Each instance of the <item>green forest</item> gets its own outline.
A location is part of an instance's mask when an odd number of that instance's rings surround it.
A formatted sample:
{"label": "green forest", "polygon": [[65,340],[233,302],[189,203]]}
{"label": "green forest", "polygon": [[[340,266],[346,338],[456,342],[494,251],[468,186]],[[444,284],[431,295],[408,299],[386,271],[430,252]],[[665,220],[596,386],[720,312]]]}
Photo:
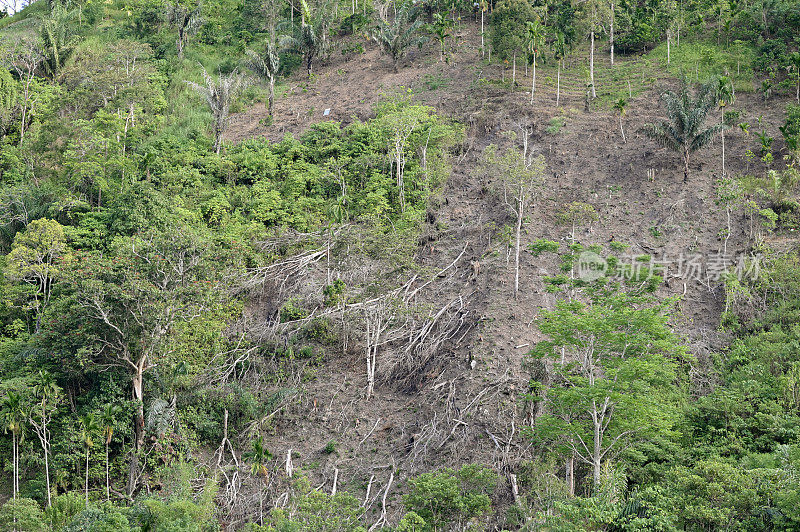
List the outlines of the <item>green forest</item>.
{"label": "green forest", "polygon": [[0,531],[634,531],[800,531],[800,22],[798,0],[73,0],[0,1]]}

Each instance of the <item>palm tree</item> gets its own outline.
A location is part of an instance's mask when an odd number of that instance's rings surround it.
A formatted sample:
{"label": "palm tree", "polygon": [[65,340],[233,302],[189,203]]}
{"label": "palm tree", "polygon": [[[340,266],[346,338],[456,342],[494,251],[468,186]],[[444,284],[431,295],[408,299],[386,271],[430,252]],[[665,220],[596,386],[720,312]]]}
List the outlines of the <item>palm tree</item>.
{"label": "palm tree", "polygon": [[264,52],[260,54],[250,49],[245,51],[248,58],[246,62],[247,67],[255,73],[261,79],[267,81],[269,89],[268,106],[268,113],[269,117],[273,117],[274,103],[274,88],[276,77],[280,67],[280,60],[277,48],[272,42],[267,42]]}
{"label": "palm tree", "polygon": [[720,129],[722,149],[722,174],[724,178],[726,173],[725,168],[725,137],[724,133],[725,127],[725,108],[728,104],[732,104],[734,100],[733,87],[730,79],[725,76],[719,76],[715,89],[717,105],[721,114],[720,123],[721,127]]}
{"label": "palm tree", "polygon": [[168,23],[177,29],[178,35],[176,42],[177,54],[179,59],[183,59],[184,55],[184,49],[190,37],[196,33],[200,28],[202,24],[201,11],[201,5],[199,4],[194,7],[184,4],[179,1],[175,1],[167,6],[166,11],[166,18]]}
{"label": "palm tree", "polygon": [[16,499],[19,493],[19,445],[24,436],[23,427],[24,420],[27,418],[21,395],[10,390],[3,400],[2,407],[2,416],[5,434],[11,432],[12,438],[12,463],[13,469],[12,488],[13,498]]}
{"label": "palm tree", "polygon": [[40,23],[40,33],[44,58],[43,65],[46,72],[53,80],[57,77],[62,67],[74,50],[78,40],[72,27],[72,21],[76,12],[57,2],[47,14],[39,17]]}
{"label": "palm tree", "polygon": [[703,130],[704,123],[709,112],[715,104],[715,100],[712,86],[706,83],[694,96],[690,92],[688,87],[684,85],[680,92],[666,91],[662,95],[669,121],[646,124],[642,129],[643,133],[660,144],[672,150],[682,154],[684,166],[684,183],[688,182],[690,158],[692,153],[706,146],[722,128],[722,124],[716,124]]}
{"label": "palm tree", "polygon": [[329,47],[327,36],[330,25],[331,16],[327,9],[321,8],[312,14],[306,0],[301,0],[301,26],[292,25],[292,35],[282,35],[279,43],[288,51],[301,54],[305,58],[308,77],[310,79],[312,74],[313,62],[316,58],[325,53]]}
{"label": "palm tree", "polygon": [[110,500],[110,487],[109,464],[109,449],[112,439],[114,431],[114,424],[122,409],[116,405],[107,405],[100,415],[100,422],[105,448],[105,470],[106,492],[106,500]]}
{"label": "palm tree", "polygon": [[79,417],[79,421],[81,428],[80,438],[85,450],[85,496],[86,504],[88,505],[89,499],[88,495],[89,473],[89,457],[90,451],[94,446],[94,436],[98,429],[98,424],[95,417],[92,413],[88,413]]}
{"label": "palm tree", "polygon": [[423,26],[422,20],[418,20],[418,9],[410,2],[402,4],[392,21],[382,18],[378,23],[377,27],[372,34],[372,39],[379,44],[382,50],[392,58],[394,72],[398,72],[398,65],[399,61],[405,53],[406,49],[413,45],[420,46],[426,42],[426,37],[417,35],[418,30]]}
{"label": "palm tree", "polygon": [[204,67],[203,72],[205,86],[189,81],[185,82],[205,98],[213,117],[214,150],[218,155],[221,150],[224,132],[227,127],[230,102],[243,85],[243,79],[236,71],[227,75],[220,74],[218,81],[208,74]]}
{"label": "palm tree", "polygon": [[530,102],[532,106],[534,99],[536,77],[536,66],[538,54],[544,43],[545,37],[545,28],[537,18],[535,21],[527,23],[527,50],[533,67],[532,76],[531,95]]}
{"label": "palm tree", "polygon": [[[40,441],[44,456],[47,498],[47,506],[51,506],[51,492],[49,463],[50,445],[50,433],[48,425],[60,395],[60,389],[51,375],[40,370],[38,379],[33,387],[33,394],[38,400],[36,407],[31,413],[29,421]],[[35,413],[36,419],[33,418]]]}
{"label": "palm tree", "polygon": [[263,513],[264,491],[265,483],[269,473],[267,466],[268,461],[272,459],[272,455],[264,443],[263,436],[259,435],[257,439],[252,442],[252,449],[244,454],[244,458],[251,462],[251,474],[259,478],[260,486],[260,493],[259,524],[263,527]]}
{"label": "palm tree", "polygon": [[623,126],[623,117],[626,113],[628,102],[625,98],[619,98],[613,105],[614,109],[618,112],[620,129],[622,136],[624,142],[627,142],[624,131]]}

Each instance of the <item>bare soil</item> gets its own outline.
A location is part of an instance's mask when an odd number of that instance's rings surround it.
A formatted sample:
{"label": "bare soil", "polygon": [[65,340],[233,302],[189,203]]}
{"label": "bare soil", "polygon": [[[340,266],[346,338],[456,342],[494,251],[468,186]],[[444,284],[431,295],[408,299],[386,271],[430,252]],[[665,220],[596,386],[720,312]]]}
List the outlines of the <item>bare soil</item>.
{"label": "bare soil", "polygon": [[[513,295],[513,263],[497,230],[512,220],[476,170],[477,159],[488,143],[510,143],[503,133],[527,119],[535,128],[533,150],[546,156],[548,175],[525,226],[524,247],[539,237],[567,243],[571,228],[556,224],[556,214],[567,202],[580,201],[594,205],[600,221],[578,229],[577,240],[585,245],[615,241],[631,244],[628,253],[672,260],[699,254],[706,265],[724,250],[725,207],[715,201],[715,182],[721,173],[720,140],[695,155],[688,184],[684,184],[681,157],[657,146],[637,131],[643,124],[663,117],[658,93],[676,81],[660,78],[631,100],[623,121],[628,141],[623,143],[616,112],[602,109],[585,110],[582,90],[565,90],[556,109],[554,89],[544,73],[533,106],[529,102],[529,79],[518,64],[516,91],[484,80],[501,79],[501,69],[480,59],[477,25],[466,21],[458,34],[456,50],[448,64],[439,62],[435,46],[409,53],[397,74],[373,44],[365,43],[366,54],[347,57],[335,52],[309,83],[302,72],[285,82],[288,89],[277,100],[274,124],[265,127],[266,109],[260,104],[232,118],[228,139],[233,142],[260,135],[276,140],[288,133],[297,136],[315,122],[328,118],[346,123],[371,117],[372,107],[384,94],[410,87],[418,99],[467,126],[465,150],[453,156],[453,173],[432,209],[435,223],[426,229],[432,241],[419,248],[420,264],[441,269],[467,250],[448,275],[452,285],[446,297],[462,294],[476,318],[476,325],[461,347],[441,354],[424,382],[413,390],[382,383],[368,402],[364,400],[365,374],[362,358],[345,355],[329,359],[299,403],[282,414],[267,445],[282,459],[289,448],[299,453],[294,465],[305,468],[316,484],[330,490],[335,468],[339,470],[339,486],[362,498],[373,474],[371,512],[380,511],[380,495],[393,467],[399,472],[389,498],[392,523],[401,513],[398,494],[406,477],[438,467],[483,462],[504,473],[535,453],[521,433],[529,418],[521,398],[530,377],[523,367],[525,353],[540,337],[535,324],[539,309],[552,308],[557,298],[544,290],[543,276],[558,274],[558,260],[551,254],[522,253],[520,294]],[[698,358],[696,392],[701,393],[713,384],[707,355],[725,343],[718,326],[725,295],[718,280],[678,278],[671,266],[658,296],[681,296],[674,324]],[[758,141],[736,129],[726,131],[726,167],[731,176],[764,171],[764,164],[748,162],[744,152]],[[786,102],[776,98],[767,105],[754,93],[741,93],[735,107],[744,111],[743,120],[755,124],[759,115],[769,124],[781,123]],[[734,257],[748,250],[747,225],[741,212],[734,212],[727,250]],[[554,117],[562,117],[566,123],[556,134],[545,131]],[[565,88],[578,77],[581,64],[563,75]],[[510,501],[510,487],[502,482],[497,497]],[[327,454],[321,451],[330,440],[338,442],[336,453]],[[598,69],[612,68],[598,51]],[[471,262],[480,262],[480,274],[473,280]],[[438,79],[447,81],[441,88],[429,90]]]}

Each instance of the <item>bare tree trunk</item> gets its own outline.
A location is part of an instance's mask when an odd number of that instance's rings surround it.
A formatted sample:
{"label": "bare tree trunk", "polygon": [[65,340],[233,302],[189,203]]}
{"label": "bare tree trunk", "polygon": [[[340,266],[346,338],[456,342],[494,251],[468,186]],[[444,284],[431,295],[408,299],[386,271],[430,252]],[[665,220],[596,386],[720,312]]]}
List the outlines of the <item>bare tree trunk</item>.
{"label": "bare tree trunk", "polygon": [[85,499],[87,506],[89,501],[88,494],[88,490],[89,468],[89,448],[87,444],[86,448],[85,463]]}
{"label": "bare tree trunk", "polygon": [[557,73],[557,97],[556,106],[559,107],[560,95],[560,79],[561,65],[563,60],[559,60],[558,62]]}
{"label": "bare tree trunk", "polygon": [[689,167],[689,161],[690,155],[688,149],[689,148],[684,148],[684,184],[688,183]]}
{"label": "bare tree trunk", "polygon": [[106,485],[106,500],[109,501],[110,499],[110,487],[109,464],[109,443],[106,439],[105,446],[105,463]]}
{"label": "bare tree trunk", "polygon": [[619,115],[619,120],[620,128],[622,136],[624,143],[627,143],[623,127],[622,114]]}
{"label": "bare tree trunk", "polygon": [[516,84],[515,80],[516,70],[516,52],[514,52],[512,62],[512,89]]}
{"label": "bare tree trunk", "polygon": [[671,35],[671,31],[669,28],[667,31],[667,64],[670,64],[670,55]]}
{"label": "bare tree trunk", "polygon": [[725,146],[724,123],[724,106],[721,110],[721,121],[722,127],[721,132],[722,154],[722,176],[724,177],[726,173],[725,168]]}
{"label": "bare tree trunk", "polygon": [[274,76],[270,76],[269,86],[268,109],[268,113],[269,117],[274,117],[274,87],[275,81]]}
{"label": "bare tree trunk", "polygon": [[574,497],[575,493],[574,470],[574,454],[571,453],[566,461],[565,468],[565,481],[567,485],[569,496]]}
{"label": "bare tree trunk", "polygon": [[610,29],[610,55],[611,65],[614,66],[614,21],[615,17],[614,8],[615,6],[613,1],[610,5],[611,10]]}
{"label": "bare tree trunk", "polygon": [[533,104],[534,98],[535,89],[536,75],[536,55],[534,52],[533,63],[532,67],[533,69],[532,74],[531,97],[530,103]]}
{"label": "bare tree trunk", "polygon": [[521,239],[521,229],[524,212],[525,199],[522,190],[520,190],[520,196],[517,202],[517,212],[515,244],[515,273],[514,296],[517,300],[519,288],[519,275],[520,267],[519,263]]}
{"label": "bare tree trunk", "polygon": [[594,51],[595,33],[593,29],[591,32],[590,63],[590,77],[592,98],[596,98],[596,93],[594,79]]}
{"label": "bare tree trunk", "polygon": [[484,10],[481,6],[481,54],[483,58],[485,55],[484,28]]}

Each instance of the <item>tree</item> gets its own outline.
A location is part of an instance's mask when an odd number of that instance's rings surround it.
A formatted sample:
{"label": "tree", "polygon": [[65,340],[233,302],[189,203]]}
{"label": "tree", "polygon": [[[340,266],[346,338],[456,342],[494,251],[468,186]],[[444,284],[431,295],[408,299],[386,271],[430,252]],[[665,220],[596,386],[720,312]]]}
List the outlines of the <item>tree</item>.
{"label": "tree", "polygon": [[27,129],[30,112],[35,100],[35,92],[31,89],[35,86],[36,72],[44,58],[41,48],[41,42],[37,39],[30,39],[18,38],[13,44],[7,55],[8,62],[22,84],[22,94],[20,128],[20,140],[24,139]]}
{"label": "tree", "polygon": [[567,52],[567,48],[565,40],[565,36],[563,32],[557,31],[551,44],[554,59],[557,63],[557,94],[556,105],[558,108],[560,101],[560,76],[563,62]]}
{"label": "tree", "polygon": [[552,361],[551,383],[542,398],[550,411],[537,419],[534,429],[536,435],[546,441],[557,441],[591,468],[594,486],[599,486],[603,463],[636,444],[657,435],[662,438],[671,432],[677,411],[670,397],[677,370],[676,360],[683,358],[683,349],[667,324],[668,317],[664,305],[651,305],[645,298],[612,292],[594,296],[592,301],[586,304],[576,301],[558,303],[555,310],[542,312],[538,321],[540,331],[549,338],[535,346],[530,355],[535,359]]}
{"label": "tree", "polygon": [[591,86],[591,97],[596,99],[596,92],[594,78],[594,54],[596,33],[601,29],[600,20],[601,15],[600,10],[607,6],[599,0],[589,0],[583,3],[583,7],[587,10],[586,17],[589,25],[590,49],[589,74],[589,82]]}
{"label": "tree", "polygon": [[9,279],[28,284],[33,292],[33,301],[30,306],[36,313],[35,331],[39,332],[41,321],[41,316],[49,304],[53,285],[60,275],[61,267],[66,251],[66,241],[63,228],[57,221],[42,218],[31,222],[24,232],[18,233],[15,237],[11,252],[7,255],[6,274]]}
{"label": "tree", "polygon": [[76,12],[59,3],[55,3],[47,14],[40,17],[40,31],[44,61],[44,66],[51,79],[56,79],[66,61],[71,55],[78,43],[78,38],[72,27],[72,21]]}
{"label": "tree", "polygon": [[85,450],[85,501],[88,506],[89,500],[88,489],[89,483],[89,457],[90,451],[94,446],[94,437],[99,428],[99,425],[93,413],[87,413],[79,417],[79,424],[81,429],[79,438]]}
{"label": "tree", "polygon": [[700,88],[695,95],[691,94],[688,87],[684,86],[678,94],[669,90],[663,93],[662,97],[667,113],[669,121],[647,124],[641,129],[645,135],[671,150],[682,154],[684,166],[684,183],[688,183],[689,167],[691,154],[709,144],[716,134],[720,132],[723,124],[716,124],[707,128],[702,129],[708,113],[715,104],[714,94],[711,86],[707,84]]}
{"label": "tree", "polygon": [[496,4],[492,13],[491,22],[491,36],[492,48],[500,61],[512,61],[512,84],[515,84],[516,66],[516,58],[518,54],[524,51],[527,32],[527,23],[536,20],[536,15],[531,4],[522,0],[502,0]]}
{"label": "tree", "polygon": [[237,71],[227,75],[220,74],[217,81],[203,68],[204,86],[190,81],[185,81],[188,85],[205,98],[211,112],[213,121],[214,152],[219,154],[222,146],[224,133],[227,128],[229,111],[231,102],[243,85],[243,80]]}
{"label": "tree", "polygon": [[537,17],[537,19],[527,23],[527,50],[533,70],[532,73],[531,96],[530,103],[533,105],[536,81],[536,67],[538,57],[541,49],[545,41],[545,28]]}
{"label": "tree", "polygon": [[75,302],[73,319],[84,324],[87,348],[97,362],[120,366],[129,370],[134,408],[133,438],[134,448],[131,458],[128,494],[134,493],[138,476],[138,451],[144,447],[144,375],[162,360],[169,348],[168,342],[174,330],[199,318],[213,306],[217,292],[207,261],[214,247],[200,235],[182,227],[174,227],[163,233],[153,231],[116,241],[110,254],[114,259],[107,259],[96,253],[84,256],[75,262],[64,281],[65,289],[70,289]]}
{"label": "tree", "polygon": [[29,414],[29,421],[40,442],[44,457],[47,498],[47,506],[51,507],[50,459],[49,461],[51,434],[48,426],[60,400],[61,390],[51,375],[40,370],[38,377],[33,387],[33,395],[36,400],[36,404]]}
{"label": "tree", "polygon": [[279,43],[288,51],[301,54],[305,59],[308,78],[311,78],[313,63],[316,58],[327,52],[330,45],[327,35],[333,18],[327,6],[323,6],[312,13],[306,0],[301,0],[301,26],[292,25],[292,35],[282,35]]}
{"label": "tree", "polygon": [[406,189],[405,170],[407,159],[411,146],[414,135],[424,130],[430,130],[435,118],[431,107],[416,105],[411,105],[409,98],[401,97],[383,103],[378,108],[379,113],[378,124],[387,140],[388,150],[394,166],[400,211],[404,213],[406,209]]}
{"label": "tree", "polygon": [[516,300],[519,289],[519,266],[522,224],[537,188],[542,185],[546,164],[543,156],[534,157],[528,148],[528,138],[529,132],[527,127],[521,127],[523,138],[523,149],[510,149],[500,154],[496,145],[489,145],[484,152],[481,165],[482,171],[491,178],[499,181],[498,193],[502,196],[504,204],[515,217],[515,271],[514,296]]}
{"label": "tree", "polygon": [[734,100],[733,86],[730,78],[721,75],[717,80],[717,84],[715,88],[715,92],[717,105],[720,111],[720,129],[722,152],[722,176],[726,176],[725,165],[725,137],[724,132],[726,127],[725,122],[725,109],[728,104],[732,104]]}
{"label": "tree", "polygon": [[267,81],[269,90],[268,103],[268,113],[269,117],[273,117],[274,113],[274,88],[275,82],[280,66],[280,59],[276,46],[271,42],[267,42],[265,48],[264,52],[260,54],[250,49],[246,49],[247,61],[247,66],[261,79]]}
{"label": "tree", "polygon": [[494,490],[497,483],[497,476],[492,470],[476,465],[466,465],[457,471],[446,469],[421,474],[409,479],[409,492],[403,496],[403,504],[410,513],[422,518],[427,526],[419,530],[462,530],[467,528],[466,523],[473,521],[491,510],[491,500],[489,496]]}
{"label": "tree", "polygon": [[8,501],[0,507],[0,530],[19,532],[40,532],[44,530],[49,530],[42,511],[37,502],[32,499],[26,498],[17,498]]}
{"label": "tree", "polygon": [[11,433],[12,439],[12,491],[13,499],[17,499],[19,492],[19,446],[24,435],[24,423],[27,418],[26,409],[21,395],[12,391],[8,391],[2,402],[2,408],[0,408],[0,413],[2,417],[5,433]]}
{"label": "tree", "polygon": [[796,95],[796,102],[800,105],[800,51],[796,52],[793,52],[790,57],[790,68],[795,81]]}
{"label": "tree", "polygon": [[177,0],[166,6],[166,17],[167,23],[176,29],[178,33],[176,41],[177,54],[179,59],[183,59],[185,46],[188,44],[189,38],[198,32],[203,23],[201,16],[201,3],[195,3],[191,0]]}
{"label": "tree", "polygon": [[269,471],[267,467],[269,461],[273,456],[267,448],[264,442],[263,436],[259,435],[258,438],[252,441],[252,447],[250,451],[244,453],[243,457],[251,463],[251,474],[259,479],[259,524],[263,527],[263,508],[265,483],[269,476]]}
{"label": "tree", "polygon": [[623,124],[623,117],[625,116],[628,102],[625,98],[619,98],[614,104],[614,109],[618,112],[619,123],[621,134],[624,142],[627,142],[624,131]]}
{"label": "tree", "polygon": [[121,408],[116,405],[106,405],[99,418],[99,426],[102,430],[102,434],[105,450],[105,474],[106,496],[106,500],[110,500],[110,486],[109,463],[109,449],[113,436],[115,423],[121,412]]}
{"label": "tree", "polygon": [[376,28],[372,33],[372,39],[381,46],[382,51],[391,57],[394,72],[398,72],[399,61],[405,53],[408,48],[415,45],[420,46],[426,42],[427,38],[417,34],[423,23],[418,17],[418,9],[411,1],[402,4],[391,21],[381,17]]}
{"label": "tree", "polygon": [[433,22],[431,25],[432,31],[440,45],[440,56],[439,60],[441,63],[444,59],[446,40],[450,35],[450,29],[453,27],[454,23],[451,19],[441,13],[433,13]]}

